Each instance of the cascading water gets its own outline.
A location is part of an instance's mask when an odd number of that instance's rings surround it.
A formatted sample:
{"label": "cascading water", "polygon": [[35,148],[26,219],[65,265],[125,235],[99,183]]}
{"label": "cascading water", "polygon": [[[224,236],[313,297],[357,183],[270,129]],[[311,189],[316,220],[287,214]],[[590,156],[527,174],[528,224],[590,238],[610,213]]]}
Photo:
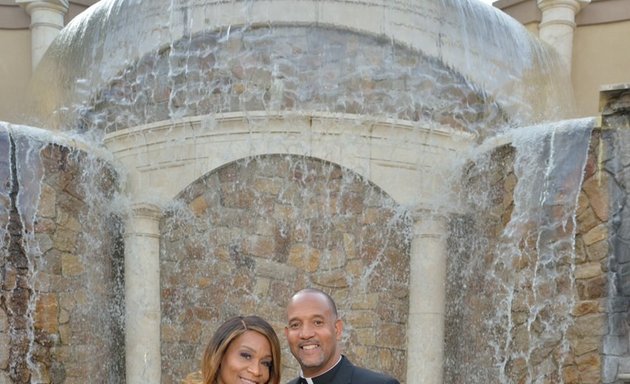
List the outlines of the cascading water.
{"label": "cascading water", "polygon": [[[156,119],[217,112],[227,95],[237,102],[231,109],[259,110],[261,106],[246,101],[264,102],[263,109],[281,108],[300,112],[312,109],[353,113],[363,111],[414,120],[405,109],[410,108],[425,117],[426,111],[451,115],[474,114],[488,126],[482,132],[473,125],[467,129],[486,135],[497,125],[485,116],[495,100],[510,115],[511,123],[520,125],[561,118],[570,113],[571,97],[569,82],[552,51],[539,44],[513,19],[474,0],[438,0],[426,2],[365,0],[351,6],[338,1],[306,2],[299,5],[299,15],[283,12],[283,6],[273,1],[188,1],[183,2],[152,2],[106,1],[98,4],[68,26],[52,46],[37,72],[33,97],[41,119],[64,129],[75,129],[82,104],[90,109],[108,101],[142,114],[147,103],[153,116],[139,116],[131,124]],[[339,24],[336,13],[348,12],[347,7],[360,7],[371,19],[344,20],[351,24],[341,28],[341,34],[357,31],[363,36],[382,37],[381,48],[389,51],[389,56],[365,54],[348,46],[348,36],[331,41],[317,34]],[[471,111],[458,111],[462,106],[450,106],[446,99],[434,104],[431,91],[443,83],[443,77],[462,76],[456,93],[475,91],[484,101],[468,100]],[[192,111],[184,98],[198,95],[210,105]],[[402,111],[393,111],[378,106],[383,97],[399,101]],[[410,47],[414,57],[397,64],[396,52]],[[281,99],[292,99],[290,104],[275,105],[269,98],[281,89]],[[445,73],[418,74],[415,65],[427,70],[442,67]],[[159,108],[162,103],[171,108],[159,113],[150,109]],[[295,26],[286,35],[283,26]],[[328,98],[340,98],[340,105]],[[198,76],[200,70],[211,78]],[[405,94],[410,100],[397,100]],[[377,85],[386,87],[382,92]]]}
{"label": "cascading water", "polygon": [[[197,368],[202,349],[219,322],[234,314],[260,313],[282,331],[284,303],[293,291],[310,284],[332,292],[346,321],[345,352],[356,361],[400,377],[413,372],[418,345],[406,345],[413,302],[433,301],[431,295],[418,297],[418,277],[408,258],[428,259],[436,255],[412,254],[415,223],[449,217],[448,233],[428,236],[449,238],[444,257],[449,260],[446,331],[445,382],[480,383],[569,383],[571,311],[575,303],[575,211],[592,125],[591,120],[535,125],[571,115],[571,89],[555,54],[507,16],[474,0],[320,1],[267,0],[223,1],[112,0],[99,2],[65,28],[44,57],[32,83],[32,103],[23,114],[32,125],[76,133],[93,142],[85,154],[54,146],[59,164],[72,163],[80,183],[66,182],[57,186],[82,208],[73,215],[57,212],[62,204],[46,185],[46,166],[31,168],[32,159],[5,161],[1,175],[20,175],[34,184],[10,182],[30,200],[16,205],[10,191],[0,193],[0,235],[16,242],[19,234],[32,237],[43,220],[62,237],[84,233],[71,248],[52,240],[54,247],[26,247],[26,260],[41,260],[53,249],[59,263],[32,261],[26,270],[29,292],[51,300],[47,307],[59,309],[46,328],[48,360],[31,357],[41,350],[28,343],[12,360],[26,362],[25,375],[47,382],[81,382],[107,377],[106,382],[122,383],[123,327],[121,237],[125,233],[128,274],[126,319],[157,319],[158,332],[142,340],[158,348],[142,351],[143,343],[127,347],[127,380],[136,384],[157,368],[162,383],[175,383]],[[74,331],[91,333],[102,345],[100,358],[86,361],[77,356],[89,347],[65,342]],[[147,289],[133,297],[134,277],[157,261],[159,276],[156,292]],[[100,185],[98,179],[115,180],[100,160],[82,163],[96,147],[110,153],[122,185]],[[38,341],[37,304],[24,311],[32,340]],[[23,230],[13,233],[9,224],[12,206],[21,206]],[[39,279],[60,270],[64,286],[39,287]],[[285,347],[283,378],[294,376],[298,369]],[[25,134],[24,141],[38,143],[29,153],[37,158],[48,142]],[[117,218],[128,216],[141,228],[121,228]],[[87,296],[67,297],[72,290],[95,292],[97,300]],[[6,241],[0,244],[7,260],[15,253]],[[472,165],[461,183],[460,165],[469,161]],[[159,295],[157,308],[143,299]],[[56,348],[72,351],[65,361]],[[156,221],[145,207],[156,207]],[[492,144],[502,140],[512,147]],[[31,170],[43,174],[26,177]]]}
{"label": "cascading water", "polygon": [[[469,174],[471,216],[455,222],[453,230],[457,237],[451,240],[456,257],[450,266],[453,279],[449,289],[453,298],[448,317],[452,319],[451,334],[453,359],[447,366],[449,381],[504,383],[558,383],[573,382],[567,372],[575,365],[571,331],[577,322],[573,312],[578,301],[575,242],[578,198],[588,154],[593,120],[585,119],[533,127],[510,132],[509,147],[482,154]],[[505,198],[513,188],[512,200]]]}
{"label": "cascading water", "polygon": [[0,317],[3,325],[0,333],[6,346],[6,371],[0,373],[1,382],[20,383],[81,381],[86,377],[99,377],[105,382],[118,383],[124,375],[116,355],[121,335],[120,313],[121,277],[116,221],[106,207],[114,188],[114,176],[102,160],[84,151],[72,147],[77,144],[28,127],[2,124],[0,128],[0,142],[7,156],[3,161],[3,177],[2,208],[3,214],[1,248],[2,284]]}

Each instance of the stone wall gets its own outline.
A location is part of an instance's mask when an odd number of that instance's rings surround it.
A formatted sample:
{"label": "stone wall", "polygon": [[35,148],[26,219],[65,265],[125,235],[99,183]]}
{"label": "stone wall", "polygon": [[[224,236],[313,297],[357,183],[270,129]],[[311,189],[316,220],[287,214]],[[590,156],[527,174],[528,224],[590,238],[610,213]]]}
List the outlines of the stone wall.
{"label": "stone wall", "polygon": [[607,304],[607,310],[610,314],[607,324],[608,328],[604,340],[602,364],[604,383],[622,383],[618,379],[619,375],[625,375],[626,381],[630,376],[630,319],[629,315],[630,305],[630,212],[628,208],[628,200],[630,153],[630,93],[625,85],[602,93],[602,136],[605,144],[602,162],[607,178],[598,181],[598,185],[606,185],[610,188],[608,220],[610,257],[607,264],[609,283],[606,290],[611,299]]}
{"label": "stone wall", "polygon": [[297,366],[284,341],[285,304],[294,291],[307,286],[318,287],[330,293],[336,300],[345,325],[342,347],[349,358],[360,364],[391,373],[404,381],[406,369],[406,337],[408,301],[410,223],[406,212],[375,186],[339,166],[313,158],[283,155],[268,155],[236,161],[208,174],[182,192],[161,224],[163,238],[161,247],[163,384],[179,383],[189,372],[197,370],[203,350],[217,326],[229,316],[240,314],[258,314],[269,320],[274,326],[283,344],[283,382],[297,374]]}
{"label": "stone wall", "polygon": [[[609,212],[610,185],[602,160],[610,161],[609,134],[602,140],[602,131],[593,131],[575,214],[575,228],[572,220],[565,221],[562,226],[545,228],[536,223],[519,229],[517,251],[511,258],[502,258],[514,251],[505,244],[508,225],[514,214],[514,194],[518,180],[514,173],[515,151],[510,145],[503,146],[480,158],[466,173],[469,204],[475,207],[471,214],[452,218],[451,226],[447,322],[446,382],[495,383],[517,382],[562,383],[612,383],[617,375],[606,372],[605,360],[627,349],[627,298],[611,289],[617,284],[613,268],[619,276],[621,269],[614,266],[609,240],[612,217]],[[553,247],[557,259],[540,261],[541,247]],[[550,206],[545,214],[552,218],[568,207]],[[550,270],[555,270],[555,278],[541,283],[540,278]],[[565,329],[555,330],[553,322],[566,318]],[[554,305],[539,304],[540,297]]]}
{"label": "stone wall", "polygon": [[83,129],[97,128],[109,132],[167,119],[237,111],[311,111],[356,114],[416,121],[429,121],[460,130],[487,134],[491,129],[505,122],[504,114],[496,104],[473,84],[437,60],[383,38],[358,34],[350,31],[319,27],[277,26],[203,32],[180,40],[155,52],[150,52],[123,70],[95,95],[83,111]]}
{"label": "stone wall", "polygon": [[494,347],[491,342],[497,335],[488,321],[499,305],[492,298],[505,292],[502,288],[488,283],[487,275],[492,268],[493,260],[493,250],[504,226],[508,223],[513,207],[512,195],[516,182],[512,167],[515,155],[514,150],[508,146],[503,146],[488,154],[486,158],[480,159],[465,172],[465,184],[470,196],[469,204],[474,207],[471,213],[463,215],[454,215],[450,221],[447,246],[449,257],[447,261],[447,301],[445,328],[445,383],[501,383],[495,364]]}
{"label": "stone wall", "polygon": [[115,189],[115,176],[107,165],[83,152],[60,145],[48,143],[18,130],[10,131],[0,125],[0,153],[8,155],[0,160],[0,235],[0,265],[1,271],[0,314],[0,383],[83,383],[91,381],[117,383],[124,382],[124,358],[121,303],[122,259],[118,221],[107,214],[109,201]]}
{"label": "stone wall", "polygon": [[611,296],[608,290],[610,282],[608,273],[609,269],[609,200],[608,177],[600,163],[603,147],[601,131],[595,130],[592,135],[588,158],[576,213],[577,221],[577,229],[575,247],[575,266],[574,273],[577,298],[571,314],[574,318],[574,325],[569,333],[571,345],[571,357],[564,371],[566,383],[609,383],[602,374],[602,366],[605,335],[609,334],[608,322],[615,316],[609,312],[609,305],[615,298]]}

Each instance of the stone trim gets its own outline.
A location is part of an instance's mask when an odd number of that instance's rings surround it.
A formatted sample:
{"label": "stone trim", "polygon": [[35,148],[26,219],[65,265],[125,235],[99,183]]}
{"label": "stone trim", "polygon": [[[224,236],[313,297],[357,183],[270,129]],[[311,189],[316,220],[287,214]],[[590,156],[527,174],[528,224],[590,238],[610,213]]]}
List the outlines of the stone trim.
{"label": "stone trim", "polygon": [[[137,193],[139,197],[148,186],[139,182],[149,175],[159,174],[159,168],[176,167],[182,169],[177,178],[168,183],[155,183],[153,193],[156,203],[169,201],[184,187],[200,176],[188,172],[193,163],[180,154],[194,151],[217,154],[206,158],[203,168],[212,169],[240,158],[265,153],[293,153],[304,154],[340,164],[373,181],[399,202],[430,205],[430,202],[417,201],[417,192],[414,188],[398,185],[393,170],[399,171],[399,177],[417,177],[418,170],[427,178],[448,167],[448,161],[435,163],[447,153],[457,152],[473,139],[473,135],[445,127],[424,127],[416,123],[398,120],[368,121],[358,124],[360,115],[328,113],[295,114],[278,112],[255,111],[251,112],[236,112],[190,117],[175,121],[171,120],[161,121],[119,131],[106,135],[105,144],[115,157],[124,162],[130,161],[130,166],[138,172],[138,182],[132,179],[129,187],[132,194]],[[396,153],[404,157],[371,156],[366,158],[365,153],[391,153],[390,143],[381,140],[388,135],[407,139],[408,144],[419,143],[433,156],[418,158],[405,157],[401,147]],[[166,130],[172,138],[196,137],[193,145],[172,146],[173,154],[162,160],[159,167],[154,166],[156,159],[149,159],[143,155],[159,148],[164,144],[162,134]],[[334,150],[346,134],[361,140],[355,147]],[[305,134],[311,138],[307,146],[288,144],[279,147],[274,144],[283,140],[290,144],[296,139],[303,139]],[[241,140],[245,136],[259,138],[255,147],[243,146]],[[216,143],[221,143],[222,149],[233,148],[228,157],[218,156]],[[214,126],[212,130],[202,129],[209,125]],[[378,169],[389,169],[381,174]],[[142,136],[142,145],[137,141]],[[426,145],[428,137],[431,144]]]}
{"label": "stone trim", "polygon": [[[617,22],[630,21],[630,9],[627,5],[625,0],[601,0],[592,2],[586,7],[576,16],[576,24],[578,27],[583,26],[603,24]],[[538,8],[535,0],[498,0],[492,5],[514,18],[522,24],[539,23],[542,18],[542,13]]]}

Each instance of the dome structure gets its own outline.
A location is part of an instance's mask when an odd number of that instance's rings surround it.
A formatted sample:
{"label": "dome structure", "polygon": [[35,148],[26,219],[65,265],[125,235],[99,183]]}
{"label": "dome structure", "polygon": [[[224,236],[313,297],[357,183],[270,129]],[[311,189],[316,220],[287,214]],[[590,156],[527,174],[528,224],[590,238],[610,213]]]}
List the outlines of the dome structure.
{"label": "dome structure", "polygon": [[[491,132],[507,119],[514,125],[564,118],[570,111],[571,86],[560,67],[555,52],[534,39],[522,26],[502,13],[475,0],[395,1],[254,1],[159,1],[145,2],[120,0],[99,2],[71,22],[52,44],[35,76],[33,95],[42,118],[60,129],[86,128],[76,121],[83,112],[124,105],[130,108],[125,116],[167,101],[167,111],[143,110],[156,116],[134,116],[135,123],[237,109],[246,110],[281,109],[301,112],[309,110],[380,115],[408,120],[445,120],[440,117],[447,114],[464,119],[465,129],[487,137],[471,120],[490,115],[487,131]],[[397,111],[391,107],[373,108],[384,101],[400,107]],[[493,121],[497,114],[505,114],[503,122]],[[366,94],[370,92],[387,95],[378,97]],[[460,98],[457,104],[449,103],[449,99]],[[372,47],[364,53],[359,47]],[[147,95],[146,88],[152,88],[152,95]],[[184,105],[189,100],[197,105]]]}

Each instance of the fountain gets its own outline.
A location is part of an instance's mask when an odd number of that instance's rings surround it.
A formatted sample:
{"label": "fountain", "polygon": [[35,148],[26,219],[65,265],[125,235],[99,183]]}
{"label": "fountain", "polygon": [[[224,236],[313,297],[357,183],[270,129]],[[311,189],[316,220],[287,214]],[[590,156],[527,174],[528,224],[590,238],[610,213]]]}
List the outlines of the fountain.
{"label": "fountain", "polygon": [[122,280],[122,247],[120,235],[120,222],[115,213],[106,206],[116,192],[116,175],[106,156],[77,140],[69,140],[27,127],[4,124],[0,128],[0,141],[2,149],[2,238],[0,242],[3,268],[2,295],[3,350],[3,359],[8,372],[2,376],[3,382],[18,383],[41,382],[79,382],[88,377],[100,377],[115,383],[124,363],[121,347],[123,335],[120,287]]}
{"label": "fountain", "polygon": [[[346,324],[342,347],[353,361],[392,374],[409,383],[611,383],[630,365],[623,311],[628,307],[625,257],[611,256],[606,238],[616,239],[615,249],[624,249],[623,230],[609,232],[609,222],[623,228],[624,189],[605,182],[623,177],[624,163],[610,147],[625,110],[612,108],[609,130],[600,129],[597,118],[573,120],[570,84],[558,56],[508,17],[475,0],[410,0],[310,1],[298,0],[166,1],[103,0],[72,21],[51,45],[35,73],[25,119],[31,127],[2,124],[2,169],[0,262],[3,268],[0,334],[8,352],[0,352],[0,382],[19,383],[128,382],[177,383],[197,368],[203,348],[217,325],[232,314],[258,314],[266,318],[282,333],[285,301],[293,291],[310,284],[333,294]],[[297,366],[283,345],[283,378],[296,375]]]}

